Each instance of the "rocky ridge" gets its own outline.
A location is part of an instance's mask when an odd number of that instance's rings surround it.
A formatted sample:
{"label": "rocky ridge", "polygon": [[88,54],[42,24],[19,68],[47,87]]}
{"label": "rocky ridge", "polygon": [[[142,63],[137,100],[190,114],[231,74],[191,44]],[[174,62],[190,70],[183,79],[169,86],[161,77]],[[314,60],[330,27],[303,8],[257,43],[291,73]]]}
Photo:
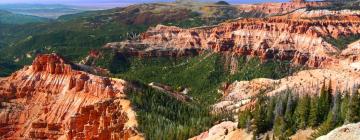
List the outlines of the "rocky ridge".
{"label": "rocky ridge", "polygon": [[308,7],[322,7],[327,6],[331,4],[331,2],[323,2],[309,1],[307,2],[303,0],[294,0],[290,2],[278,3],[270,3],[250,4],[241,4],[236,6],[238,9],[246,11],[259,11],[263,13],[265,13],[271,16],[271,15],[284,14],[291,12],[297,9]]}
{"label": "rocky ridge", "polygon": [[0,110],[0,135],[2,139],[100,139],[142,139],[140,133],[136,131],[137,123],[135,117],[135,112],[131,109],[130,102],[124,98],[126,89],[128,88],[127,84],[124,80],[106,78],[93,75],[80,71],[75,70],[72,64],[55,54],[38,55],[31,66],[28,66],[14,73],[9,77],[0,79],[1,106]]}
{"label": "rocky ridge", "polygon": [[231,52],[237,55],[244,56],[257,56],[264,60],[275,59],[292,61],[294,64],[307,65],[311,67],[323,67],[337,62],[336,55],[341,52],[334,46],[326,41],[323,37],[339,38],[341,36],[351,36],[359,33],[360,25],[360,20],[349,21],[347,20],[323,19],[314,20],[306,19],[295,19],[280,17],[271,17],[273,18],[255,19],[242,19],[231,22],[227,22],[216,26],[187,29],[182,29],[177,27],[160,25],[149,29],[147,32],[143,33],[138,41],[134,41],[117,43],[109,43],[105,47],[120,48],[130,48],[134,50],[133,54],[144,56],[153,56],[164,55],[162,52],[169,55],[183,55],[187,52],[195,52],[194,54],[200,53],[204,51],[210,51],[219,53],[224,52]]}
{"label": "rocky ridge", "polygon": [[318,138],[315,140],[327,140],[338,139],[355,140],[359,139],[360,135],[359,126],[360,128],[360,123],[355,123],[357,124],[350,124],[344,125],[340,127],[333,130],[326,135]]}
{"label": "rocky ridge", "polygon": [[[352,93],[354,93],[360,82],[360,75],[359,68],[360,70],[359,51],[359,40],[347,46],[347,49],[343,50],[338,57],[339,62],[333,65],[322,68],[319,68],[301,71],[287,77],[280,79],[268,79],[264,78],[254,79],[250,81],[236,81],[228,85],[224,86],[222,91],[223,97],[221,101],[213,105],[213,113],[219,113],[225,111],[237,112],[248,108],[254,105],[256,101],[256,95],[264,91],[267,96],[274,96],[289,92],[303,96],[306,94],[313,96],[319,94],[322,85],[331,86],[333,90],[333,94],[337,93],[342,93],[345,91]],[[240,137],[245,137],[242,139],[251,139],[252,134],[245,133],[243,129],[227,129],[233,125],[225,123],[221,123],[216,125],[207,131],[193,138],[197,140],[208,140],[215,139],[219,137],[223,139],[236,139]],[[334,130],[327,135],[319,138],[320,139],[340,139],[344,138],[349,139],[357,139],[358,133],[356,129],[358,125],[349,125]],[[290,139],[299,139],[299,137],[306,137],[308,138],[313,131],[311,130],[307,130],[305,131],[299,131]],[[221,131],[213,131],[211,135],[209,134],[210,130],[220,128],[224,129]],[[222,133],[227,130],[230,133]]]}
{"label": "rocky ridge", "polygon": [[360,11],[358,10],[351,10],[347,9],[341,10],[331,10],[327,9],[317,10],[309,10],[306,8],[300,8],[290,13],[282,15],[276,16],[277,17],[289,18],[294,19],[306,19],[317,18],[330,19],[335,20],[335,16],[336,18],[337,19],[342,18],[342,20],[353,21],[358,21],[359,19]]}
{"label": "rocky ridge", "polygon": [[334,92],[345,92],[343,91],[351,92],[360,85],[360,40],[355,42],[348,45],[347,49],[343,50],[336,58],[337,62],[327,66],[320,68],[306,70],[300,71],[294,74],[281,79],[268,79],[264,78],[254,79],[250,81],[236,81],[231,84],[227,85],[223,88],[222,93],[224,97],[222,101],[217,103],[213,106],[215,111],[223,110],[227,110],[238,111],[243,109],[247,107],[249,103],[253,103],[253,97],[261,92],[265,92],[267,95],[271,96],[279,94],[286,92],[290,90],[293,93],[301,95],[299,96],[305,95],[302,93],[307,93],[310,95],[317,95],[324,84],[328,86],[329,85],[331,86]]}
{"label": "rocky ridge", "polygon": [[[250,140],[254,139],[253,136],[252,132],[248,132],[247,130],[243,129],[238,129],[237,127],[237,123],[235,122],[227,121],[218,124],[214,126],[207,131],[204,132],[199,135],[189,139],[190,140],[220,140],[218,139],[225,140]],[[312,132],[315,132],[311,129],[308,129],[304,130],[300,130],[295,134],[288,139],[292,140],[304,140],[309,139]],[[271,137],[274,135],[272,131],[270,131],[262,135],[257,138],[259,140],[267,140],[265,135],[269,136],[271,140],[272,140]]]}
{"label": "rocky ridge", "polygon": [[188,139],[191,140],[215,140],[219,139],[226,140],[236,139],[249,140],[252,138],[252,135],[245,132],[242,133],[242,135],[238,135],[236,136],[232,135],[235,131],[239,131],[237,129],[237,123],[236,123],[229,121],[225,121],[227,122],[223,122],[214,126],[207,131],[195,137]]}
{"label": "rocky ridge", "polygon": [[[330,37],[336,39],[342,36],[350,36],[359,34],[356,28],[359,28],[359,15],[358,11],[340,10],[342,11],[319,10],[308,11],[301,9],[287,15],[277,16],[265,19],[241,19],[235,22],[225,23],[218,26],[209,28],[207,31],[214,31],[214,29],[225,26],[228,31],[219,31],[221,36],[218,40],[222,39],[227,32],[236,32],[239,30],[231,28],[230,23],[244,23],[246,21],[252,21],[257,27],[246,25],[243,27],[250,27],[246,33],[241,34],[242,37],[250,36],[254,40],[243,40],[244,44],[249,44],[250,48],[267,48],[264,52],[272,52],[270,48],[280,50],[293,50],[298,53],[302,54],[301,57],[292,56],[290,60],[294,63],[310,66],[311,69],[300,71],[294,74],[281,79],[271,79],[261,78],[248,81],[236,81],[230,84],[224,84],[221,93],[224,95],[221,101],[213,105],[213,112],[218,113],[224,111],[230,111],[237,112],[253,105],[256,101],[256,95],[264,91],[266,95],[271,96],[278,95],[289,91],[302,96],[306,93],[312,96],[317,95],[323,85],[329,85],[333,88],[333,93],[346,91],[351,93],[356,91],[359,85],[360,79],[359,73],[360,65],[359,56],[360,40],[354,42],[348,45],[345,50],[340,50],[325,41],[324,37]],[[193,138],[196,139],[213,139],[219,136],[223,139],[231,139],[232,135],[243,136],[250,136],[246,139],[250,139],[251,134],[247,134],[239,130],[226,129],[230,132],[226,134],[221,131],[217,133],[209,134],[210,130],[220,127],[224,129],[231,126],[230,124],[220,123],[207,131]],[[263,42],[264,38],[254,36],[258,31],[269,36],[267,41],[272,43],[266,43],[268,47],[256,47],[253,42]],[[277,40],[283,40],[281,35],[273,35],[277,30],[281,30],[282,34],[289,34],[291,39],[287,39],[282,45],[272,42],[281,42]],[[337,129],[321,139],[341,139],[344,134],[337,134]],[[346,129],[345,137],[351,139],[356,139],[357,134],[356,130]],[[271,55],[261,55],[261,53],[253,53],[249,56],[260,56],[263,60],[276,58],[274,57],[261,57],[264,56],[277,56],[272,53],[266,53]],[[234,41],[230,48],[236,48],[236,44],[241,44],[240,41],[236,43],[236,39],[233,34],[229,33],[227,37]],[[308,137],[312,131],[297,132],[299,136]],[[226,51],[237,53],[236,49],[227,49]],[[313,43],[317,39],[322,40],[320,44]],[[204,29],[193,29],[192,31],[197,32]],[[299,39],[299,36],[305,36],[305,39]],[[243,33],[245,29],[239,29]],[[312,59],[317,57],[323,59]],[[291,139],[296,139],[297,135]],[[226,45],[217,45],[221,47]],[[264,21],[263,23],[258,21]]]}
{"label": "rocky ridge", "polygon": [[218,103],[213,106],[215,111],[225,110],[234,111],[236,112],[245,108],[255,100],[253,98],[261,92],[265,92],[268,96],[272,96],[277,95],[290,91],[295,94],[302,96],[306,93],[312,96],[320,93],[321,86],[331,84],[332,89],[334,89],[334,92],[353,91],[353,87],[358,86],[360,82],[360,78],[359,74],[360,73],[342,69],[316,69],[314,70],[309,70],[301,71],[291,76],[286,77],[282,79],[277,80],[269,79],[262,78],[249,81],[237,81],[229,85],[229,87],[222,92],[224,96],[223,101]]}
{"label": "rocky ridge", "polygon": [[[322,85],[331,86],[335,95],[336,92],[341,93],[345,91],[352,93],[356,91],[360,81],[360,71],[359,73],[360,65],[359,59],[360,53],[359,54],[360,39],[352,44],[348,45],[347,49],[343,50],[337,58],[338,59],[338,63],[326,67],[301,71],[287,77],[280,79],[268,79],[264,78],[254,79],[250,81],[235,81],[234,83],[224,86],[222,92],[223,96],[223,100],[213,105],[213,112],[218,113],[224,111],[230,111],[237,112],[252,106],[256,101],[255,96],[262,92],[269,96],[279,95],[289,91],[302,96],[306,93],[311,96],[319,94]],[[245,139],[250,139],[252,135],[245,133],[240,129],[234,130],[228,129],[229,133],[225,134],[220,131],[211,135],[206,134],[211,130],[220,127],[224,129],[232,125],[225,125],[220,123],[209,130],[193,138],[200,140],[211,139],[220,136],[225,139],[237,139],[231,136],[242,136],[240,137],[249,136]],[[358,133],[356,129],[359,124],[352,124],[350,125],[346,125],[340,128],[334,130],[327,135],[317,139],[357,139]],[[303,131],[299,131],[290,139],[297,139],[300,137],[309,137],[313,130],[305,130]]]}

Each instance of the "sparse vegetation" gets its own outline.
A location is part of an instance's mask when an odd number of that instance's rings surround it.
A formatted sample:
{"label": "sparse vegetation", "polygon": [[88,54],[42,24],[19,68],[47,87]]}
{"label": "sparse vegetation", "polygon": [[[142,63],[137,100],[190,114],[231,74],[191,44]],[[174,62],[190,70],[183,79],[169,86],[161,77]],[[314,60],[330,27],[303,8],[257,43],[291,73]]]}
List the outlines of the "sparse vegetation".
{"label": "sparse vegetation", "polygon": [[337,38],[328,37],[324,37],[327,42],[335,46],[341,50],[343,50],[347,48],[347,44],[348,45],[360,39],[360,35],[352,35],[350,36],[341,36],[336,39]]}

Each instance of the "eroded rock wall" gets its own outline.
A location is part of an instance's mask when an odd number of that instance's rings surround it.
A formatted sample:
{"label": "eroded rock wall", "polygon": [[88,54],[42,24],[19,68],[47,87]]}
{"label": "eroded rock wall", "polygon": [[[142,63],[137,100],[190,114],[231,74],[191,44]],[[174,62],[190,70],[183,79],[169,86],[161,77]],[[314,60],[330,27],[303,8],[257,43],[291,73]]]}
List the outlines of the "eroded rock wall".
{"label": "eroded rock wall", "polygon": [[76,139],[80,140],[84,139],[128,139],[134,137],[141,139],[136,129],[137,123],[130,105],[129,101],[122,99],[126,96],[125,92],[127,85],[125,81],[96,76],[83,72],[72,69],[72,64],[67,62],[59,56],[55,54],[40,55],[36,58],[31,66],[28,66],[16,72],[9,77],[0,79],[0,97],[2,104],[0,114],[0,135],[2,139]]}
{"label": "eroded rock wall", "polygon": [[[263,60],[272,59],[289,60],[296,64],[307,65],[311,67],[322,67],[338,61],[333,57],[341,52],[338,49],[323,38],[324,36],[328,37],[337,38],[340,36],[347,36],[359,34],[360,26],[360,20],[351,21],[343,20],[321,19],[317,20],[299,19],[295,19],[280,17],[257,19],[242,19],[232,22],[227,22],[216,26],[187,29],[183,29],[176,27],[159,25],[142,34],[140,40],[135,42],[123,42],[118,46],[141,46],[144,51],[149,50],[161,51],[162,50],[178,50],[200,50],[199,54],[205,50],[216,52],[232,52],[237,55],[258,56]],[[114,47],[114,43],[107,45]]]}

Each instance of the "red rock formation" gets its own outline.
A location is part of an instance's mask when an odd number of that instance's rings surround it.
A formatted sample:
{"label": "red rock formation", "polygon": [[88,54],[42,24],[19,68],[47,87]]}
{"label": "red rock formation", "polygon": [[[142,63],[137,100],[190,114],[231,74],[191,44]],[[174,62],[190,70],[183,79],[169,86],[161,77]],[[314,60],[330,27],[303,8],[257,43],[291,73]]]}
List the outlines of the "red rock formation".
{"label": "red rock formation", "polygon": [[305,0],[292,0],[292,2],[278,3],[270,3],[250,4],[242,4],[235,6],[240,10],[242,10],[247,12],[256,11],[272,15],[279,14],[285,14],[293,11],[297,9],[308,7],[320,7],[327,6],[331,4],[331,2],[319,2],[313,1],[305,2]]}
{"label": "red rock formation", "polygon": [[291,0],[291,2],[296,3],[305,3],[307,1],[305,0]]}
{"label": "red rock formation", "polygon": [[206,50],[210,50],[214,52],[232,52],[238,55],[243,55],[258,56],[264,60],[269,59],[273,59],[290,60],[298,64],[308,65],[314,67],[319,67],[336,62],[333,55],[339,53],[338,49],[324,40],[322,36],[337,38],[343,36],[358,34],[360,30],[360,20],[353,21],[324,19],[315,20],[299,19],[291,19],[280,17],[257,19],[242,19],[232,22],[223,23],[217,26],[187,29],[183,29],[175,27],[159,25],[142,34],[139,42],[123,42],[123,46],[133,46],[140,45],[148,50],[154,50],[158,51],[171,49],[174,50],[186,50],[191,49]]}
{"label": "red rock formation", "polygon": [[96,76],[83,72],[72,69],[72,64],[67,62],[59,56],[54,53],[49,55],[40,55],[36,58],[31,66],[26,67],[21,70],[16,72],[9,77],[0,80],[0,101],[2,101],[0,116],[0,139],[76,139],[80,140],[97,139],[126,139],[138,135],[135,129],[136,125],[136,121],[134,117],[129,118],[129,116],[135,116],[129,105],[126,100],[121,98],[125,96],[126,82],[119,80],[114,80],[107,78]]}
{"label": "red rock formation", "polygon": [[278,18],[282,18],[299,19],[313,19],[334,20],[353,22],[359,21],[360,19],[359,14],[360,16],[360,11],[358,10],[350,10],[346,9],[342,10],[330,10],[326,9],[318,10],[309,10],[305,8],[301,8],[303,9],[299,9],[287,14],[275,16]]}
{"label": "red rock formation", "polygon": [[51,74],[69,74],[71,71],[71,66],[66,64],[65,63],[63,59],[59,56],[55,55],[45,55],[43,56],[38,57],[33,61],[32,68],[34,72],[40,72],[45,71]]}

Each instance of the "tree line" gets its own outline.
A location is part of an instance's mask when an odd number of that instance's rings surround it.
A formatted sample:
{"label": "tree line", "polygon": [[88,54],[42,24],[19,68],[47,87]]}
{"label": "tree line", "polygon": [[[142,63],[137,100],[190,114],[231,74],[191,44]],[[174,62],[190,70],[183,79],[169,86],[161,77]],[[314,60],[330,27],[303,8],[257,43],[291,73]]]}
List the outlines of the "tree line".
{"label": "tree line", "polygon": [[[244,128],[249,132],[253,132],[254,136],[254,139],[261,134],[265,133],[272,130],[274,133],[274,137],[280,140],[286,140],[298,130],[311,128],[316,130],[311,135],[311,140],[326,134],[335,128],[344,124],[357,122],[360,121],[360,101],[358,89],[354,90],[351,93],[347,92],[340,93],[339,91],[335,91],[329,86],[326,87],[324,83],[318,95],[312,95],[306,94],[302,96],[293,93],[289,90],[282,94],[277,96],[269,97],[265,96],[263,93],[258,96],[256,104],[252,107],[240,112],[238,119],[238,128]],[[329,84],[331,85],[331,80]]]}

